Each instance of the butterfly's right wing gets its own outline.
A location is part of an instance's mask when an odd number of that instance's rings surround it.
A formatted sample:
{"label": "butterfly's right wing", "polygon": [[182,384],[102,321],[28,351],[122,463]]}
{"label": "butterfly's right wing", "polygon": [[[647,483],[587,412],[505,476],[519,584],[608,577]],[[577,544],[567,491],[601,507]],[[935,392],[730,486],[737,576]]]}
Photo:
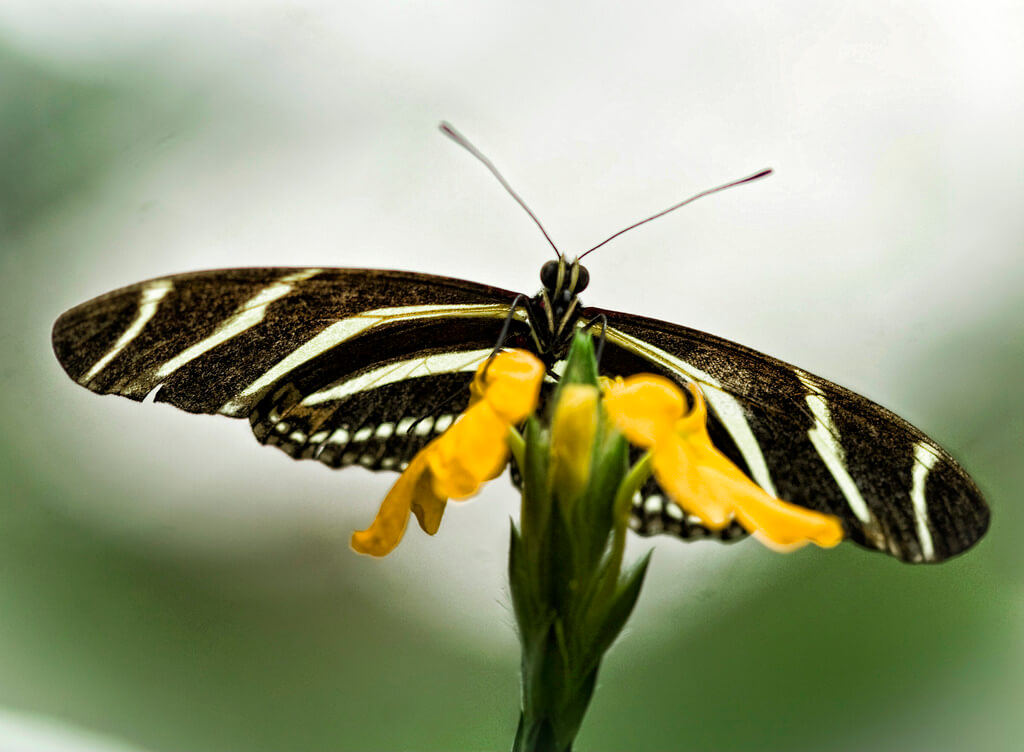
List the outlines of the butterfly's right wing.
{"label": "butterfly's right wing", "polygon": [[[773,495],[800,506],[839,516],[848,538],[868,548],[887,552],[907,562],[938,562],[972,546],[987,530],[990,512],[974,482],[947,452],[913,426],[879,405],[844,388],[751,349],[702,332],[666,322],[598,309],[587,309],[588,319],[603,315],[608,322],[601,371],[615,376],[647,371],[659,372],[681,384],[692,382],[700,386],[709,406],[709,432],[716,446],[761,487]],[[667,523],[680,515],[663,496],[633,510],[639,533],[681,532]]]}

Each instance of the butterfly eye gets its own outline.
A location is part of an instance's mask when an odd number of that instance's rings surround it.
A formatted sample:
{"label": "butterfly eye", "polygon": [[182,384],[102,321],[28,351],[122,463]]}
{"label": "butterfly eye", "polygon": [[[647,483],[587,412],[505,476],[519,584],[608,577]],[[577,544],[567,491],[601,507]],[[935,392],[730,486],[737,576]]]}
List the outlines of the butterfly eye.
{"label": "butterfly eye", "polygon": [[557,283],[559,264],[557,261],[548,261],[541,267],[540,277],[542,284],[547,290],[552,290],[556,287]]}
{"label": "butterfly eye", "polygon": [[589,283],[589,273],[586,268],[582,266],[578,266],[578,277],[574,292],[578,293],[586,289]]}

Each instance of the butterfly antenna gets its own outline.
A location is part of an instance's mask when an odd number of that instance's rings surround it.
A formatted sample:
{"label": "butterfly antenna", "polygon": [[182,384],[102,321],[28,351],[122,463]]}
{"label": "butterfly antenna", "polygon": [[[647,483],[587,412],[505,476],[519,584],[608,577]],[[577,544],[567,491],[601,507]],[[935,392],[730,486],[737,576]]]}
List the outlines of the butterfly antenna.
{"label": "butterfly antenna", "polygon": [[495,177],[506,190],[519,204],[536,224],[555,252],[557,257],[561,259],[562,255],[536,216],[501,174],[492,162],[464,136],[449,123],[442,121],[439,126],[440,130],[453,141],[465,149],[480,161]]}
{"label": "butterfly antenna", "polygon": [[711,194],[746,183],[752,182],[771,175],[773,171],[770,167],[747,177],[701,192],[685,200],[647,218],[633,224],[617,232],[580,255],[580,259],[628,231],[653,220],[661,217],[698,199]]}

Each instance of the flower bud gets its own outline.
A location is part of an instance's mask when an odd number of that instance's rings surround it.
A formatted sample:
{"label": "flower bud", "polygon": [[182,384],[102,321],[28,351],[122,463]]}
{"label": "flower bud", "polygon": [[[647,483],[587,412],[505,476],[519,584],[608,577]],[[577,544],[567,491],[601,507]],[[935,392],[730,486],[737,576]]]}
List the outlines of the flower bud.
{"label": "flower bud", "polygon": [[590,476],[594,441],[597,431],[599,412],[599,390],[594,386],[582,384],[565,384],[559,392],[552,419],[551,440],[553,487],[569,496],[562,503],[569,503],[585,491]]}

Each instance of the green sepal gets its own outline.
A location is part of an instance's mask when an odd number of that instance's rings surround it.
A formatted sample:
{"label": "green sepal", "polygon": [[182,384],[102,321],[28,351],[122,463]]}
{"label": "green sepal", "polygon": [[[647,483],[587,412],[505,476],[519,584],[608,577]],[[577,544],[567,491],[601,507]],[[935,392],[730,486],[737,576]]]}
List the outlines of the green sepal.
{"label": "green sepal", "polygon": [[545,538],[546,549],[543,561],[551,584],[550,595],[550,605],[567,618],[572,618],[572,604],[578,597],[579,584],[578,575],[581,563],[580,559],[579,542],[573,534],[573,529],[570,521],[566,520],[561,505],[553,504],[549,517],[547,534]]}
{"label": "green sepal", "polygon": [[595,614],[605,610],[601,602],[607,600],[614,592],[619,578],[627,519],[616,519],[615,504],[618,496],[617,490],[628,470],[628,444],[619,432],[611,432],[595,451],[595,456],[586,502],[579,507],[590,514],[586,516],[580,514],[575,524],[577,530],[586,530],[581,536],[581,569],[589,573],[586,590],[579,595],[579,613],[591,622]]}
{"label": "green sepal", "polygon": [[578,525],[594,531],[590,559],[594,563],[606,548],[608,536],[616,525],[615,512],[615,503],[618,489],[627,473],[629,452],[628,442],[617,430],[612,429],[595,441],[595,449],[591,469],[591,475],[586,492],[586,503],[577,505],[576,516],[580,519]]}
{"label": "green sepal", "polygon": [[526,422],[524,434],[525,441],[524,462],[522,468],[522,496],[521,521],[522,535],[526,542],[528,556],[535,562],[539,561],[537,547],[540,541],[544,539],[552,504],[548,476],[550,453],[549,435],[535,416],[530,416]]}
{"label": "green sepal", "polygon": [[510,588],[515,597],[512,598],[517,627],[524,644],[530,625],[536,621],[536,598],[529,597],[531,578],[526,557],[523,550],[523,540],[513,521],[511,527],[508,569]]}
{"label": "green sepal", "polygon": [[574,383],[598,386],[598,366],[592,342],[592,338],[589,332],[577,332],[570,346],[565,370],[559,381],[560,384],[570,384]]}
{"label": "green sepal", "polygon": [[652,552],[648,551],[639,562],[623,575],[610,605],[600,621],[592,648],[594,652],[590,658],[596,666],[603,655],[615,641],[635,607],[649,564]]}

